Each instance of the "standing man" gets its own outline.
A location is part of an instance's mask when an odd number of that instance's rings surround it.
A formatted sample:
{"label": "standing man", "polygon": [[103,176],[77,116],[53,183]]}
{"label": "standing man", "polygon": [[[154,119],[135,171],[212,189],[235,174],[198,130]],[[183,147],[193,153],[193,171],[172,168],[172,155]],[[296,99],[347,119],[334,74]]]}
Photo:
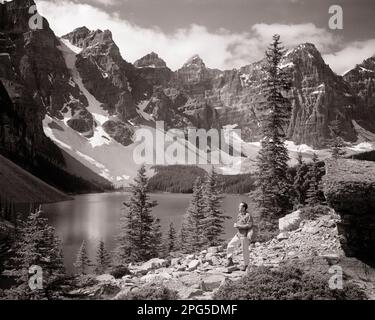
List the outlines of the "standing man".
{"label": "standing man", "polygon": [[234,265],[233,258],[234,251],[240,246],[242,245],[243,256],[244,264],[239,268],[244,272],[249,264],[249,249],[250,241],[248,237],[248,233],[253,227],[253,219],[249,212],[247,211],[248,207],[247,203],[241,202],[239,206],[239,213],[237,218],[237,222],[234,224],[234,228],[237,228],[238,232],[236,234],[231,240],[228,245],[227,250],[227,257],[228,261],[227,262],[226,267],[232,266]]}

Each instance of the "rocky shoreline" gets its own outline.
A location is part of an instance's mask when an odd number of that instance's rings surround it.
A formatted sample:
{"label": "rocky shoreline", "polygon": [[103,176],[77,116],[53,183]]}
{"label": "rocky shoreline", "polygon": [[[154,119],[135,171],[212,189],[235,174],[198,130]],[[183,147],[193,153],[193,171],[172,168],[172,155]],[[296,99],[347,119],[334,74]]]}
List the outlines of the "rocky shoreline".
{"label": "rocky shoreline", "polygon": [[[133,264],[129,265],[130,274],[118,279],[111,275],[107,274],[97,276],[93,285],[70,291],[67,295],[74,299],[109,299],[120,300],[125,299],[128,293],[147,285],[162,286],[177,291],[179,298],[195,300],[204,299],[212,299],[216,290],[226,282],[240,280],[247,272],[238,270],[238,265],[229,268],[225,268],[226,255],[224,247],[211,247],[198,253],[185,255],[181,254],[169,259],[152,259],[142,264]],[[340,236],[336,227],[341,218],[331,209],[331,212],[314,220],[303,220],[302,216],[297,224],[295,220],[296,213],[287,216],[280,222],[281,232],[276,238],[264,243],[255,243],[250,245],[250,268],[255,268],[261,266],[276,268],[286,263],[300,264],[307,268],[319,269],[323,273],[328,274],[331,265],[339,265],[343,270],[344,280],[358,285],[365,293],[368,299],[375,299],[375,270],[356,259],[346,257],[340,245]],[[241,263],[240,256],[238,252],[234,260]]]}

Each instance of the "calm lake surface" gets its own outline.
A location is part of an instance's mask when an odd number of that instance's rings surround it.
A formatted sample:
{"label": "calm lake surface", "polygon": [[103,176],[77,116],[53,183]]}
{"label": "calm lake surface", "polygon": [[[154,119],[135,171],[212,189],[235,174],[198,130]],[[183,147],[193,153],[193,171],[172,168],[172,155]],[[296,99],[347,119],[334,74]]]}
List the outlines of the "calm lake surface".
{"label": "calm lake surface", "polygon": [[[65,264],[68,272],[72,272],[76,254],[83,240],[86,240],[89,254],[91,260],[95,262],[95,255],[97,246],[100,239],[104,240],[108,251],[114,250],[115,244],[115,237],[119,231],[119,221],[122,208],[122,203],[128,199],[131,194],[124,192],[116,192],[112,193],[88,194],[75,196],[74,200],[57,203],[53,204],[43,205],[44,214],[55,228],[59,236],[63,243],[63,248]],[[159,193],[155,194],[150,194],[150,199],[158,201],[158,206],[153,208],[153,215],[160,218],[164,234],[166,232],[171,221],[173,222],[176,229],[178,231],[182,222],[182,218],[188,207],[191,196],[190,194],[180,194]],[[226,220],[225,227],[225,239],[230,237],[236,232],[233,228],[234,219],[237,215],[238,205],[241,201],[248,201],[246,195],[225,195],[222,204],[222,208],[226,214],[233,218]]]}

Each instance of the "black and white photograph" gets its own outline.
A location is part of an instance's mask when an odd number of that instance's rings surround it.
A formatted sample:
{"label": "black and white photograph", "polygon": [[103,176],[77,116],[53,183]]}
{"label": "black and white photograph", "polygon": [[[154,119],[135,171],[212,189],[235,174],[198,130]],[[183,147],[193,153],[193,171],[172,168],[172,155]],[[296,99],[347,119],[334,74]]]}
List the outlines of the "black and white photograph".
{"label": "black and white photograph", "polygon": [[[224,318],[248,311],[244,300],[375,300],[375,0],[0,0],[0,306],[12,300],[77,300],[115,301],[136,318],[208,315]],[[136,300],[130,309],[125,308],[128,300]]]}

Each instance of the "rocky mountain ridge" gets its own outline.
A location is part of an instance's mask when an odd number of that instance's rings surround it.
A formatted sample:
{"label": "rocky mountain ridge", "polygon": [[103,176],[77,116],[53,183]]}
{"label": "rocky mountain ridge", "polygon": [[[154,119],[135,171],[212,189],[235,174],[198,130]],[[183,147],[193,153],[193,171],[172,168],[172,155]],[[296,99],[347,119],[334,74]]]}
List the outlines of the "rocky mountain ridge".
{"label": "rocky mountain ridge", "polygon": [[[122,163],[131,161],[129,155],[134,148],[133,138],[134,130],[140,126],[154,127],[157,120],[164,121],[166,129],[195,127],[207,129],[231,126],[242,130],[242,140],[250,142],[260,141],[259,115],[262,96],[259,91],[263,77],[262,61],[250,64],[239,69],[221,71],[207,68],[203,60],[196,55],[191,58],[179,69],[173,72],[154,51],[132,64],[123,59],[110,31],[90,30],[85,27],[76,29],[61,38],[56,37],[50,28],[47,20],[43,18],[43,29],[30,30],[28,23],[30,16],[28,8],[35,3],[31,0],[15,0],[0,5],[0,79],[20,119],[19,123],[24,123],[27,138],[22,144],[30,145],[48,158],[64,160],[44,136],[47,135],[59,147],[93,171],[112,182],[125,183],[134,175],[136,164],[132,163],[127,169],[120,162],[108,163],[107,155],[123,155]],[[332,120],[339,119],[341,136],[348,142],[374,141],[375,126],[373,82],[374,65],[372,57],[342,77],[335,74],[324,61],[315,46],[307,43],[288,51],[280,67],[288,70],[293,83],[292,90],[287,94],[292,104],[292,110],[289,126],[285,128],[288,138],[296,144],[306,144],[316,148],[324,148],[330,136],[329,125]],[[4,146],[19,140],[7,137]]]}

